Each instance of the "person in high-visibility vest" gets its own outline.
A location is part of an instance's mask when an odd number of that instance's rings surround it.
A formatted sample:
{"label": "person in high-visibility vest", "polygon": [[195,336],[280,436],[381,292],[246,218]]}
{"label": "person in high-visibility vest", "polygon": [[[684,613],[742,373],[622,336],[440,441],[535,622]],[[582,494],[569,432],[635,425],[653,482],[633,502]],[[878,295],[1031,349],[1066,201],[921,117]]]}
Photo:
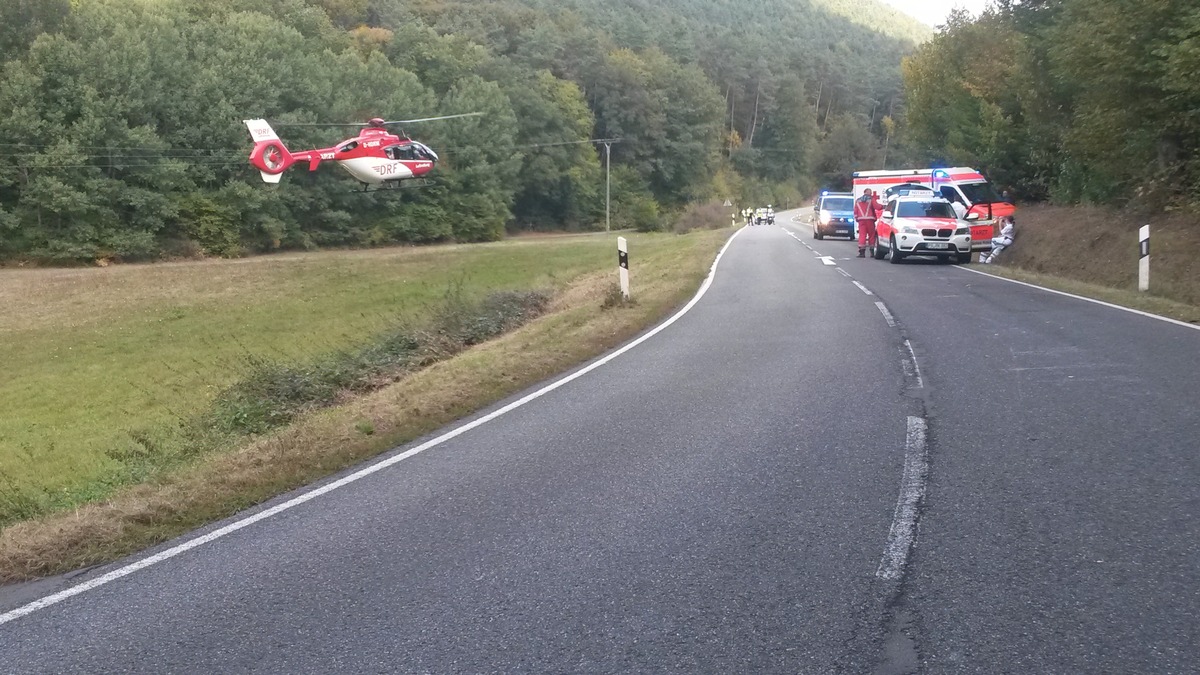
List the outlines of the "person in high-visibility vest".
{"label": "person in high-visibility vest", "polygon": [[866,188],[862,196],[854,202],[854,216],[858,229],[858,257],[862,258],[866,257],[866,250],[870,247],[874,247],[876,242],[876,223],[883,211],[883,206],[871,188]]}

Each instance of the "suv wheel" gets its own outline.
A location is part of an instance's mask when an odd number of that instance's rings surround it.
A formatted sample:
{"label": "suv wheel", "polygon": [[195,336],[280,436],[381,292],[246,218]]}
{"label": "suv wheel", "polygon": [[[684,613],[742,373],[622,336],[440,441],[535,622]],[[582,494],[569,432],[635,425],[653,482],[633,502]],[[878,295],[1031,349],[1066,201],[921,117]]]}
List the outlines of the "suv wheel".
{"label": "suv wheel", "polygon": [[889,247],[891,252],[890,261],[893,264],[898,264],[905,256],[898,250],[894,236],[892,236],[889,243]]}
{"label": "suv wheel", "polygon": [[961,265],[970,263],[972,258],[972,254],[969,250],[967,253],[958,253],[956,256],[956,263]]}

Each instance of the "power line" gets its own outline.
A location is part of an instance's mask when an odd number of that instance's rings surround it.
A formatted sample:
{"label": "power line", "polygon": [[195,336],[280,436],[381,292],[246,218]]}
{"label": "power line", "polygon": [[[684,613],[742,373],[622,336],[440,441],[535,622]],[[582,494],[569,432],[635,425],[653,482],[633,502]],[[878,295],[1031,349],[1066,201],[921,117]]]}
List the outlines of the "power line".
{"label": "power line", "polygon": [[[110,157],[172,156],[176,153],[200,154],[207,153],[241,153],[241,150],[235,150],[228,147],[214,148],[170,148],[166,149],[134,146],[115,146],[71,145],[63,150],[102,150],[106,152],[74,156],[99,157],[97,158]],[[546,147],[590,143],[619,142],[624,139],[595,138],[571,141],[509,145],[500,149],[512,149]],[[0,143],[0,148],[6,147],[19,149],[32,148],[62,148],[57,144]],[[146,151],[146,155],[110,155],[107,151]],[[0,157],[11,156],[37,156],[37,152],[11,153],[0,153]],[[458,151],[464,148],[451,148],[443,151]],[[463,146],[467,147],[483,147],[481,146]]]}
{"label": "power line", "polygon": [[[44,154],[26,153],[0,154],[0,168],[25,169],[94,168],[98,169],[121,170],[153,167],[155,162],[169,160],[180,160],[183,164],[216,168],[247,163],[246,155],[239,153],[235,155],[226,148],[224,156],[212,155],[184,156],[161,154],[123,155],[95,154],[77,154],[68,156],[81,160],[94,159],[111,161],[106,163],[51,164],[28,163],[30,159],[48,156]],[[523,144],[504,146],[491,146],[491,149],[512,150],[535,149],[587,144],[607,144],[618,143],[625,139],[613,138],[596,138],[571,141]],[[490,146],[463,146],[456,148],[441,149],[438,153],[449,155],[458,154],[472,150],[486,149]],[[110,162],[114,159],[130,159],[145,160],[145,163]],[[3,159],[18,158],[24,161],[20,163],[4,164]]]}
{"label": "power line", "polygon": [[[573,141],[514,145],[498,147],[493,149],[508,150],[535,149],[549,147],[555,147],[572,145],[591,144],[616,143],[620,142],[624,139],[588,139]],[[441,154],[452,154],[464,152],[468,150],[484,149],[488,146],[466,146],[457,148],[445,148],[440,150],[434,149]]]}

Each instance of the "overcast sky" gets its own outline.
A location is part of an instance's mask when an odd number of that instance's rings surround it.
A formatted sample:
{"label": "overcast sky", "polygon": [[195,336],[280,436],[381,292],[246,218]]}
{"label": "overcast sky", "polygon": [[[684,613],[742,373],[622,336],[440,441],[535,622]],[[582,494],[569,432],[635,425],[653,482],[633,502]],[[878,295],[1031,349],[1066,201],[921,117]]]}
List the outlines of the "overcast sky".
{"label": "overcast sky", "polygon": [[919,20],[931,26],[936,26],[944,23],[945,19],[953,8],[964,8],[976,15],[980,13],[987,4],[988,0],[883,0],[884,2],[913,16]]}

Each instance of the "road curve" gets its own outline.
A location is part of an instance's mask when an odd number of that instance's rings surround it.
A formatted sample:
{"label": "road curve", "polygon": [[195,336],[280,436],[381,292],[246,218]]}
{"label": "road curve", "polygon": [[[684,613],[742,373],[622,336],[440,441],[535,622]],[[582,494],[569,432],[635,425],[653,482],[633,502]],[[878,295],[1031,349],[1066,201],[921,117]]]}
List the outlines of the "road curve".
{"label": "road curve", "polygon": [[[27,614],[30,589],[0,591],[0,660],[6,672],[657,671],[694,672],[1186,672],[1200,662],[1195,616],[1200,608],[1196,513],[1200,500],[1196,410],[1200,332],[918,260],[899,265],[856,259],[850,242],[814,241],[791,212],[776,226],[746,227],[730,244],[703,299],[666,329],[594,371],[409,458],[150,566]],[[40,595],[95,580],[140,558],[35,587]]]}
{"label": "road curve", "polygon": [[[423,454],[169,560],[0,626],[0,662],[30,671],[329,671],[770,670],[805,671],[869,667],[886,596],[874,577],[888,534],[903,458],[906,421],[914,402],[901,396],[903,373],[897,356],[877,348],[893,338],[861,291],[819,268],[780,227],[749,228],[730,246],[704,299],[667,330],[594,372]],[[885,402],[886,413],[868,415],[858,404],[869,397]]]}

